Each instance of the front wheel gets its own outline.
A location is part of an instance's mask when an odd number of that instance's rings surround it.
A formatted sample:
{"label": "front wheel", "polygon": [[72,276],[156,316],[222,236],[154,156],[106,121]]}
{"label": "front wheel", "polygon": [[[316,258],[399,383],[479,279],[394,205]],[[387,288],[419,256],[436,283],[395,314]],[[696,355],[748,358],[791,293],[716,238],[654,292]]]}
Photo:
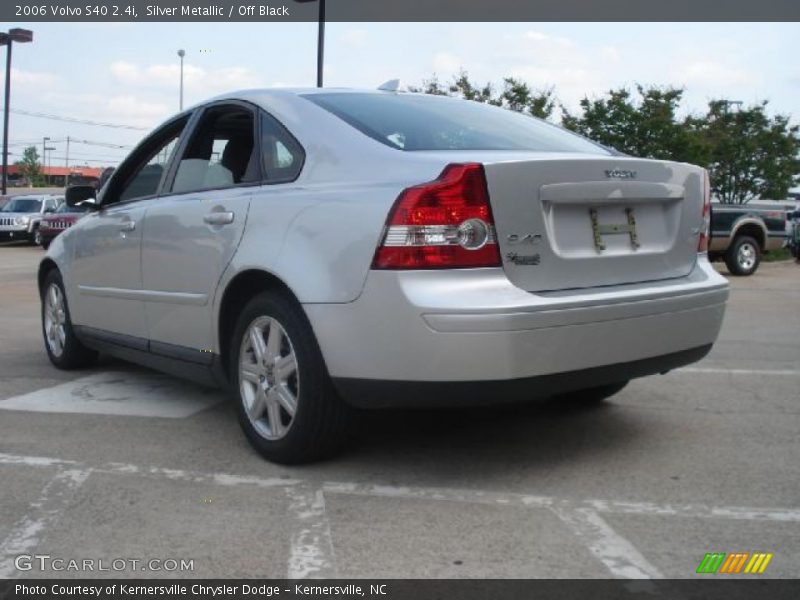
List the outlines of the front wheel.
{"label": "front wheel", "polygon": [[231,354],[229,370],[236,394],[239,421],[247,438],[257,451],[270,461],[285,464],[298,464],[326,458],[334,454],[345,442],[349,419],[349,409],[334,389],[312,330],[304,314],[296,302],[281,294],[264,292],[249,301],[241,312],[230,344]]}
{"label": "front wheel", "polygon": [[33,235],[31,242],[34,246],[35,245],[43,246],[43,239],[40,231],[38,227],[37,226],[34,230]]}
{"label": "front wheel", "polygon": [[748,276],[754,274],[760,264],[761,256],[761,252],[759,244],[755,239],[749,236],[737,236],[727,251],[725,259],[726,265],[730,273],[737,276]]}
{"label": "front wheel", "polygon": [[47,275],[42,288],[41,307],[42,328],[46,351],[51,363],[59,369],[70,370],[88,366],[92,364],[97,357],[97,353],[83,345],[74,334],[61,275],[57,270],[51,270]]}

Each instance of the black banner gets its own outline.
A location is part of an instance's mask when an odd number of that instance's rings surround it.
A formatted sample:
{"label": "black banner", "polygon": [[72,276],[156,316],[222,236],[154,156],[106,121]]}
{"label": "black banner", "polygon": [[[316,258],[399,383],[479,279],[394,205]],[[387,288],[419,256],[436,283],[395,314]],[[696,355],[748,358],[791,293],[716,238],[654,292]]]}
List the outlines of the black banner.
{"label": "black banner", "polygon": [[[695,21],[731,22],[736,21],[800,21],[800,3],[796,0],[638,0],[435,0],[413,1],[371,0],[325,0],[325,19],[331,22],[501,22],[522,21],[533,22],[556,21],[576,22]],[[0,20],[11,22],[108,22],[137,21],[141,22],[314,21],[318,19],[318,1],[272,0],[4,0],[0,4]]]}
{"label": "black banner", "polygon": [[530,598],[545,600],[588,598],[593,600],[632,599],[730,600],[743,599],[795,600],[800,597],[800,580],[771,580],[750,576],[734,579],[711,576],[703,579],[683,580],[318,580],[298,581],[276,580],[110,580],[106,579],[60,580],[0,580],[0,598],[7,600],[84,600],[94,598],[104,600],[123,600],[133,598],[174,598],[180,600],[231,600],[245,598],[259,599],[282,598],[294,600],[301,598],[356,600],[363,598],[375,600],[518,600]]}

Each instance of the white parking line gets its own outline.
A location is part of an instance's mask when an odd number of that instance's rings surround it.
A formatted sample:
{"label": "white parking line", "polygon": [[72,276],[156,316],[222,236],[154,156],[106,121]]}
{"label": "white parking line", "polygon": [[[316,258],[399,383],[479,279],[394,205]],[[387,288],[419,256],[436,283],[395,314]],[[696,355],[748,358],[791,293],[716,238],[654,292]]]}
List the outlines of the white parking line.
{"label": "white parking line", "polygon": [[287,574],[287,579],[326,578],[338,578],[330,527],[327,515],[323,491],[319,488],[315,490],[309,486],[294,486],[286,490],[290,502],[289,511],[295,521],[295,528],[291,540]]}
{"label": "white parking line", "polygon": [[105,372],[94,374],[55,386],[0,400],[0,409],[39,412],[95,414],[147,417],[185,418],[211,407],[224,400],[220,391],[197,386],[173,377],[153,372]]}
{"label": "white parking line", "polygon": [[795,376],[800,377],[800,370],[780,370],[758,369],[742,369],[720,368],[687,367],[674,370],[677,373],[707,374],[743,375],[786,376]]}
{"label": "white parking line", "polygon": [[[663,504],[596,499],[576,500],[526,494],[464,489],[373,485],[348,482],[328,482],[318,485],[312,482],[288,478],[270,478],[222,473],[208,473],[120,463],[108,463],[90,468],[78,461],[0,453],[0,465],[15,465],[33,467],[58,467],[63,469],[56,481],[65,481],[77,487],[88,472],[161,478],[226,486],[251,486],[265,488],[285,488],[290,502],[289,510],[295,520],[287,569],[289,578],[321,577],[338,577],[324,494],[333,493],[386,498],[408,498],[422,500],[549,509],[554,512],[606,567],[613,576],[628,578],[657,578],[663,576],[630,542],[621,536],[602,518],[601,514],[617,514],[660,515],[748,521],[774,521],[786,523],[800,523],[800,509]],[[65,494],[47,489],[39,501],[41,514],[18,524],[0,548],[0,555],[9,556],[10,551],[36,542],[43,527],[58,515]]]}
{"label": "white parking line", "polygon": [[588,500],[584,502],[599,512],[618,514],[628,514],[662,516],[672,516],[727,519],[751,521],[771,521],[789,523],[800,523],[800,510],[738,507],[715,507],[703,505],[663,505],[641,502],[631,502],[600,500]]}
{"label": "white parking line", "polygon": [[587,508],[574,508],[566,504],[560,504],[552,507],[553,511],[588,548],[606,567],[615,577],[629,579],[660,579],[664,576],[626,539],[620,535],[594,510]]}
{"label": "white parking line", "polygon": [[69,469],[60,471],[45,485],[38,499],[31,504],[32,511],[17,522],[0,545],[0,578],[11,578],[20,573],[15,569],[14,558],[22,554],[29,553],[35,550],[46,527],[56,521],[71,500],[73,492],[79,488],[90,474],[90,470]]}

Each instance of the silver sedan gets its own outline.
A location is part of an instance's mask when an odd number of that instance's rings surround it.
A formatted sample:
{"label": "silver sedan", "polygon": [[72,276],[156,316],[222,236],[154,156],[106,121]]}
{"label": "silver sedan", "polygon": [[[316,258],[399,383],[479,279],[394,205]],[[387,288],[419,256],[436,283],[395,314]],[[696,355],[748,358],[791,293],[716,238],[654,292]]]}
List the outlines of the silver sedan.
{"label": "silver sedan", "polygon": [[702,359],[718,336],[729,287],[707,262],[709,189],[706,171],[692,165],[626,157],[553,125],[503,109],[462,100],[389,91],[303,90],[251,90],[223,96],[176,115],[147,136],[115,172],[96,198],[92,188],[69,188],[67,202],[89,206],[90,213],[53,242],[39,269],[45,349],[56,368],[72,369],[89,365],[100,351],[205,383],[227,386],[235,397],[243,430],[256,449],[271,461],[294,463],[330,456],[345,440],[353,407],[429,406],[503,403],[561,393],[565,400],[601,400],[634,378],[663,372]]}

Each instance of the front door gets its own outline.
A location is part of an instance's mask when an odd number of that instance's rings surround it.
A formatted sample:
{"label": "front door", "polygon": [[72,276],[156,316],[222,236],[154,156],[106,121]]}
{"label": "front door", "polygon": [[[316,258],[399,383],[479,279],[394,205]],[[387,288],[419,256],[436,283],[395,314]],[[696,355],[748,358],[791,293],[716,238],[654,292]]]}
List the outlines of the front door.
{"label": "front door", "polygon": [[101,209],[87,215],[75,224],[74,253],[70,275],[67,281],[70,296],[80,298],[70,305],[72,321],[76,324],[127,336],[131,344],[146,343],[147,333],[142,289],[141,250],[144,217],[149,203],[156,195],[172,152],[176,146],[188,118],[184,117],[165,126],[143,142],[117,171],[100,199]]}

